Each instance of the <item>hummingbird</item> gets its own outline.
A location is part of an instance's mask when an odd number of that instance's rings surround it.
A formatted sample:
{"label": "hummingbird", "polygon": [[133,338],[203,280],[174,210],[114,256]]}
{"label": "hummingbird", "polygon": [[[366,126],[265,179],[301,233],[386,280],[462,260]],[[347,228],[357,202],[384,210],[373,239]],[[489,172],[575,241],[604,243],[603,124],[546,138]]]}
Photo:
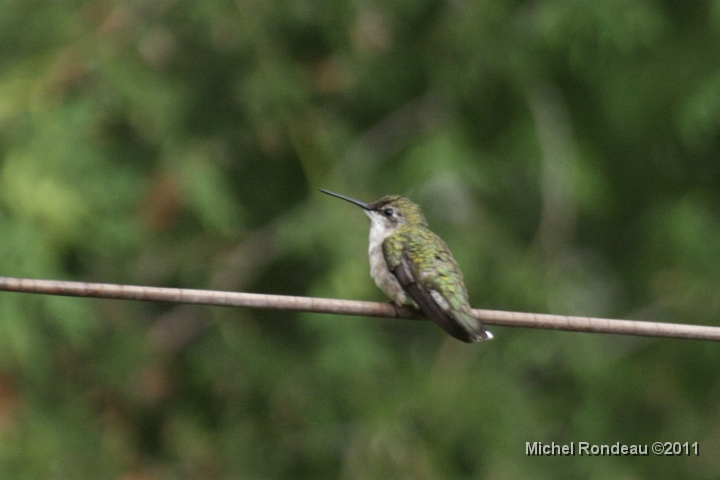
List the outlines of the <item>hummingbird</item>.
{"label": "hummingbird", "polygon": [[430,229],[419,206],[406,198],[395,195],[386,196],[372,203],[367,203],[320,188],[323,193],[345,200],[362,208],[371,221],[369,240],[370,273],[376,284],[398,306],[405,305],[414,306],[452,337],[468,343],[494,337],[472,313],[461,271],[445,242]]}

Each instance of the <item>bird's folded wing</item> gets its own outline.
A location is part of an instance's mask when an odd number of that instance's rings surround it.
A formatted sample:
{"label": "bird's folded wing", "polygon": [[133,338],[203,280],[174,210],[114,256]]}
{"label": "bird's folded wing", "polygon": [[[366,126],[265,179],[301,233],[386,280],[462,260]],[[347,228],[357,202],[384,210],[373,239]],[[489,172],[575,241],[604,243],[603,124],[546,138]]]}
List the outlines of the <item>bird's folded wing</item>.
{"label": "bird's folded wing", "polygon": [[407,254],[404,250],[395,266],[389,263],[390,270],[407,293],[414,301],[423,313],[450,335],[464,342],[470,342],[472,341],[469,335],[457,322],[449,313],[445,312],[433,297],[431,290],[420,283],[416,279],[413,271],[412,264]]}

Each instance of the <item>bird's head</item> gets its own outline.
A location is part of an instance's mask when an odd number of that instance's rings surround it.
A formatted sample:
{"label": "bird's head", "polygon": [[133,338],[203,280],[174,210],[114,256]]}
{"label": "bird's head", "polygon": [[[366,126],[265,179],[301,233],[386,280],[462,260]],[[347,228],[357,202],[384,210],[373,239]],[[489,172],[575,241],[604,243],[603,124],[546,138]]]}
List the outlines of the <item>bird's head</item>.
{"label": "bird's head", "polygon": [[419,206],[406,198],[395,195],[386,196],[372,203],[367,203],[339,194],[327,190],[321,189],[322,192],[342,199],[354,204],[362,208],[373,224],[378,226],[385,230],[394,230],[404,225],[414,225],[428,226]]}

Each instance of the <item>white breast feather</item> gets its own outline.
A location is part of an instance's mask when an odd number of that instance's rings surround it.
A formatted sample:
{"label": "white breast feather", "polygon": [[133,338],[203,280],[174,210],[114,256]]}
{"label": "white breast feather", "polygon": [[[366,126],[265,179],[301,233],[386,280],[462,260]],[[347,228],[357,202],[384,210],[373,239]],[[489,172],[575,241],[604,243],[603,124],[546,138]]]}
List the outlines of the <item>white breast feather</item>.
{"label": "white breast feather", "polygon": [[370,230],[369,243],[370,273],[377,286],[398,305],[408,304],[408,298],[397,280],[387,267],[382,248],[383,241],[392,233],[374,220]]}

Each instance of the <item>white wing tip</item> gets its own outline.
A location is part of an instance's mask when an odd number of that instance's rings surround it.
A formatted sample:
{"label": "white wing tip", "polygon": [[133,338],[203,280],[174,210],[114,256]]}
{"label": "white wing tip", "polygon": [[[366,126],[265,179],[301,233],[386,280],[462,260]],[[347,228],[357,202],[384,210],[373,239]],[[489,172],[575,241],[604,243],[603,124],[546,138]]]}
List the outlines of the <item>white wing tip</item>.
{"label": "white wing tip", "polygon": [[490,340],[494,338],[493,334],[490,331],[483,329],[480,331],[476,331],[470,334],[470,342],[478,342],[483,341]]}

